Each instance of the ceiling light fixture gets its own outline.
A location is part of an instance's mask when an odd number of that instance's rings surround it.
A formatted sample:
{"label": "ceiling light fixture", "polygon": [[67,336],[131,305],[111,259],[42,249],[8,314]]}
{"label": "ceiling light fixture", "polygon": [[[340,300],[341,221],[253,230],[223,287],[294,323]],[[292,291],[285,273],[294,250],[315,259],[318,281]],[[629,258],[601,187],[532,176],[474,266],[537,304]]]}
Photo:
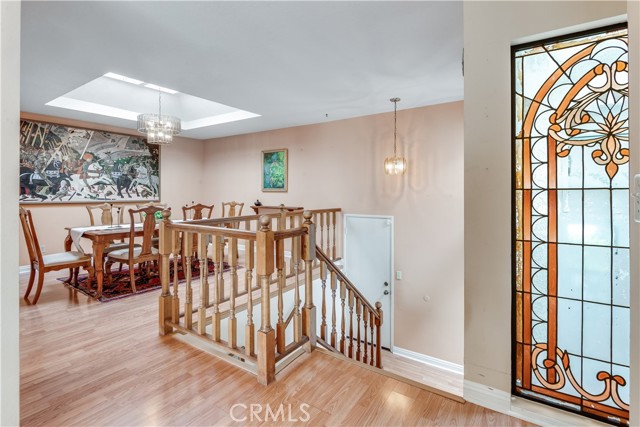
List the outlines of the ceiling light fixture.
{"label": "ceiling light fixture", "polygon": [[396,97],[389,100],[394,103],[394,152],[393,157],[386,158],[384,163],[385,171],[386,175],[402,175],[406,172],[407,166],[407,162],[405,158],[397,156],[397,104],[401,99]]}
{"label": "ceiling light fixture", "polygon": [[162,90],[158,88],[159,102],[158,114],[148,113],[138,115],[137,120],[137,128],[139,132],[147,135],[147,140],[148,144],[163,145],[171,144],[174,135],[178,135],[181,131],[181,121],[178,117],[166,115],[162,115],[161,106],[161,102]]}

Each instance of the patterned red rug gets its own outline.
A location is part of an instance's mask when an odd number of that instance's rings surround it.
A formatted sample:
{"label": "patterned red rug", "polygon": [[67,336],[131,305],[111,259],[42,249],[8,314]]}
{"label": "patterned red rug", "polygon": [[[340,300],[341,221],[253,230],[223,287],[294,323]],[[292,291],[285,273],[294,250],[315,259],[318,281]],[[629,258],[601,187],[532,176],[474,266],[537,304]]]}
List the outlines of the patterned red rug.
{"label": "patterned red rug", "polygon": [[[133,294],[130,284],[129,271],[125,266],[121,272],[113,271],[112,274],[113,279],[111,284],[107,283],[106,274],[104,279],[102,296],[96,299],[97,291],[97,285],[94,279],[91,288],[87,287],[88,274],[78,276],[78,285],[68,284],[67,285],[101,302],[107,302],[135,295],[152,291],[161,288],[161,284],[159,276],[153,270],[149,277],[138,274],[138,268],[136,268],[136,282],[137,294]],[[198,279],[200,274],[199,265],[199,261],[195,261],[192,265],[192,275],[193,279]],[[184,281],[184,271],[179,267],[178,276],[179,283]],[[209,277],[214,273],[214,262],[208,262]],[[173,264],[171,264],[170,271],[170,275],[171,283],[173,283]],[[224,266],[224,271],[228,271],[229,267],[226,262]],[[68,277],[62,277],[57,279],[64,282]]]}

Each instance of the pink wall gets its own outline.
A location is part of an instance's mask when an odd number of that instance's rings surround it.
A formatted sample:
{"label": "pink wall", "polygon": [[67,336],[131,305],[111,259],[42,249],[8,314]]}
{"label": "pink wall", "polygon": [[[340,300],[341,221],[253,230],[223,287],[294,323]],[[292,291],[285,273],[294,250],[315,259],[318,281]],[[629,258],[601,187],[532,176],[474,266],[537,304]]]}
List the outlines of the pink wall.
{"label": "pink wall", "polygon": [[[393,153],[393,112],[352,119],[210,140],[204,143],[204,198],[216,203],[216,211],[221,201],[236,200],[251,204],[258,198],[266,205],[286,204],[312,208],[341,207],[345,213],[391,215],[395,216],[395,269],[403,271],[403,279],[395,284],[395,319],[394,344],[399,347],[459,364],[463,361],[463,102],[398,111],[399,148],[409,160],[408,174],[402,177],[390,177],[383,174],[383,159]],[[262,193],[260,178],[261,149],[289,148],[289,191],[285,193]]]}
{"label": "pink wall", "polygon": [[[173,144],[161,149],[161,201],[168,204],[182,218],[181,206],[194,200],[198,200],[203,192],[202,187],[203,155],[203,145],[201,141],[182,138],[177,138]],[[89,217],[84,204],[44,205],[30,204],[24,206],[32,211],[40,244],[45,246],[46,252],[50,253],[63,251],[63,242],[67,233],[63,227],[89,225]],[[59,123],[69,125],[131,134],[136,131],[129,129],[124,129],[71,120],[31,114],[23,113],[22,118],[32,120]],[[20,230],[20,265],[28,265],[29,260],[24,241],[22,230]]]}

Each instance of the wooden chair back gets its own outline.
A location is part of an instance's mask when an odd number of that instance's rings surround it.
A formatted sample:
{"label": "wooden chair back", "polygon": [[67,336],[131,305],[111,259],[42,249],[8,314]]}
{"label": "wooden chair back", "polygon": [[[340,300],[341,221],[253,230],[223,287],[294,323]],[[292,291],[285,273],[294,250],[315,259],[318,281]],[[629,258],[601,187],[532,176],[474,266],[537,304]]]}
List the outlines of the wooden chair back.
{"label": "wooden chair back", "polygon": [[42,265],[42,255],[31,213],[31,211],[20,207],[19,212],[20,219],[31,263],[37,262]]}
{"label": "wooden chair back", "polygon": [[[136,203],[136,207],[138,210],[150,207],[156,207],[161,209],[162,210],[167,209],[168,205],[166,203],[154,202],[147,202],[149,203],[137,204]],[[139,215],[138,222],[143,222],[143,218],[141,212]],[[132,216],[132,220],[133,222],[133,218]]]}
{"label": "wooden chair back", "polygon": [[[163,208],[158,206],[150,206],[139,209],[129,209],[129,213],[131,222],[130,226],[129,249],[129,260],[138,259],[143,259],[152,256],[152,240],[155,234],[156,222],[155,213],[163,211]],[[141,250],[138,256],[134,256],[135,248],[136,250],[135,243],[136,234],[135,227],[135,218],[137,214],[140,218],[143,225],[143,232],[141,246]]]}
{"label": "wooden chair back", "polygon": [[241,216],[244,204],[245,203],[240,203],[233,201],[229,202],[222,202],[222,217],[230,217]]}
{"label": "wooden chair back", "polygon": [[183,220],[187,220],[190,219],[194,220],[205,219],[210,219],[214,209],[214,205],[206,205],[199,203],[188,206],[186,205],[182,207],[183,215]]}
{"label": "wooden chair back", "polygon": [[90,225],[96,225],[96,218],[94,215],[94,211],[97,211],[95,215],[100,215],[100,225],[114,225],[114,218],[113,209],[117,209],[120,208],[119,213],[119,223],[122,224],[124,216],[124,207],[121,205],[115,205],[108,203],[103,203],[96,205],[87,205],[86,208],[89,214],[90,220]]}

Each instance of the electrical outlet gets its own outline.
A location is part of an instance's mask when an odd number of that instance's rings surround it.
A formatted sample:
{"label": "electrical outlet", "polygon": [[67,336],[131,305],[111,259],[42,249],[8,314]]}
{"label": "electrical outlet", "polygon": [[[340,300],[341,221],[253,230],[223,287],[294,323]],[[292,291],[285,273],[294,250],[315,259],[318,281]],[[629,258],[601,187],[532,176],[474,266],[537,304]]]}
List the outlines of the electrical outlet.
{"label": "electrical outlet", "polygon": [[402,273],[399,269],[397,272],[396,270],[396,280],[402,280]]}

